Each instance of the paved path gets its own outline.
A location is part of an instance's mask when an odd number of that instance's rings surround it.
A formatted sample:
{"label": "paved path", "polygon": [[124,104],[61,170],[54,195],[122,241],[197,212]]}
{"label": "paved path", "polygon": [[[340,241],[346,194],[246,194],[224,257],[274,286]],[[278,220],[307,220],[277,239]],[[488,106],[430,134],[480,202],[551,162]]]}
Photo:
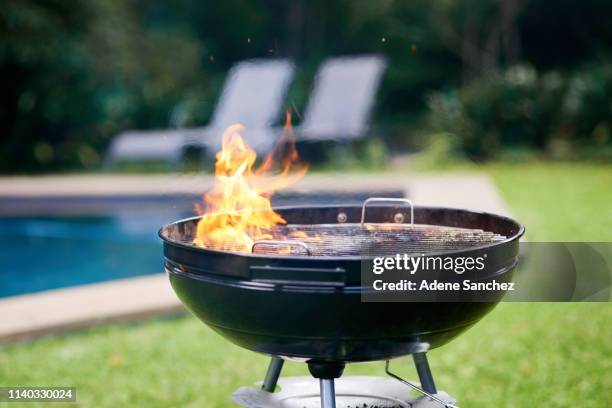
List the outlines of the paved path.
{"label": "paved path", "polygon": [[139,319],[161,313],[174,313],[183,311],[183,308],[173,292],[165,274],[161,273],[154,275],[92,284],[0,299],[0,341],[11,341],[110,321],[131,320]]}
{"label": "paved path", "polygon": [[[172,291],[165,275],[161,274],[101,283],[0,299],[0,343],[110,321],[137,319],[161,313],[174,313],[184,309]],[[450,206],[506,214],[510,213],[491,179],[485,175],[477,174],[456,175],[439,173],[429,174],[386,173],[380,174],[330,174],[309,174],[292,188],[293,192],[336,191],[402,190],[418,205]],[[81,176],[10,177],[0,178],[0,208],[3,198],[35,198],[75,196],[91,196],[161,194],[165,195],[188,194],[205,191],[212,183],[211,176],[167,175],[162,176],[89,175]]]}
{"label": "paved path", "polygon": [[[394,189],[403,189],[410,198],[418,205],[433,205],[458,206],[466,208],[507,213],[507,209],[497,192],[495,185],[489,177],[478,173],[461,175],[438,173],[419,173],[415,174],[399,173],[368,173],[360,174],[326,173],[324,174],[309,174],[292,187],[292,191],[354,191]],[[212,177],[207,175],[147,175],[143,176],[129,175],[79,175],[75,176],[14,177],[0,177],[0,203],[3,198],[28,197],[79,196],[130,196],[148,194],[170,195],[177,194],[191,194],[203,192],[212,185]]]}

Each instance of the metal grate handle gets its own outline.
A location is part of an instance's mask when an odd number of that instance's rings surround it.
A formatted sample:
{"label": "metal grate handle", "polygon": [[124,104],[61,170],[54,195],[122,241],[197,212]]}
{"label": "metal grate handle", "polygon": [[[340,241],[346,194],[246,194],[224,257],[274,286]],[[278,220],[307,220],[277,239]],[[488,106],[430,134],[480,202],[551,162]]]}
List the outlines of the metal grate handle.
{"label": "metal grate handle", "polygon": [[308,246],[304,242],[293,240],[259,240],[254,242],[251,248],[251,253],[255,253],[256,246],[269,244],[270,245],[282,245],[292,247],[299,247],[306,251],[307,256],[312,254]]}
{"label": "metal grate handle", "polygon": [[409,205],[410,209],[410,224],[414,226],[414,207],[412,201],[408,199],[402,198],[388,198],[376,197],[372,197],[365,200],[362,206],[361,221],[362,226],[365,222],[366,207],[369,203],[376,202],[383,202],[400,203]]}

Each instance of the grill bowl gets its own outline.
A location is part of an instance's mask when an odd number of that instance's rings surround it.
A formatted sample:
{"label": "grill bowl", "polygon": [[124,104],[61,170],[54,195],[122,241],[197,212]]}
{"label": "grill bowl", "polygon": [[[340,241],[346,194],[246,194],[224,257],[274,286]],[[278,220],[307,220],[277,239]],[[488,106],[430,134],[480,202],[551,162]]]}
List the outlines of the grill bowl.
{"label": "grill bowl", "polygon": [[[193,246],[192,242],[198,217],[180,221],[163,227],[159,234],[164,242],[165,267],[175,292],[188,309],[206,324],[237,345],[261,353],[308,360],[354,362],[387,359],[441,346],[474,324],[494,307],[498,299],[488,302],[433,302],[366,303],[361,301],[361,256],[326,256],[251,254],[212,250]],[[485,270],[479,272],[479,279],[494,278],[498,281],[509,281],[518,258],[519,240],[525,229],[512,219],[496,215],[449,208],[414,207],[414,223],[485,230],[503,235],[505,239],[468,248],[458,249],[435,254],[453,257],[481,256],[486,253],[489,258]],[[348,223],[359,223],[362,206],[298,206],[275,209],[291,224],[336,224],[340,213],[344,213]],[[379,205],[368,208],[367,222],[385,222],[392,219],[398,210],[395,206]],[[461,277],[470,278],[468,271]]]}

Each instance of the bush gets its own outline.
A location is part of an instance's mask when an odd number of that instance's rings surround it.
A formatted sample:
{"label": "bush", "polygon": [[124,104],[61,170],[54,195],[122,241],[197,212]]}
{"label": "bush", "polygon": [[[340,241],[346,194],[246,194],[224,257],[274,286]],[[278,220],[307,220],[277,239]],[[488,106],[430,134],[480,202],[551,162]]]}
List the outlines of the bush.
{"label": "bush", "polygon": [[191,112],[205,112],[212,104],[203,102],[218,75],[212,69],[202,72],[205,49],[192,32],[168,29],[162,24],[152,24],[144,16],[156,6],[129,2],[93,0],[68,5],[60,1],[30,2],[11,1],[0,9],[0,71],[6,88],[0,98],[0,157],[0,172],[40,172],[99,167],[109,139],[122,130],[133,128],[148,128],[189,125]]}
{"label": "bush", "polygon": [[461,149],[461,142],[456,135],[444,132],[424,135],[423,141],[423,147],[421,151],[413,160],[417,167],[425,168],[436,167],[452,164],[461,164],[466,160]]}
{"label": "bush", "polygon": [[612,64],[601,64],[595,63],[582,70],[577,72],[569,79],[567,90],[564,101],[558,136],[566,139],[582,141],[586,144],[605,145],[610,141],[610,135],[612,127]]}
{"label": "bush", "polygon": [[387,164],[389,155],[386,144],[381,138],[372,135],[362,140],[349,143],[340,143],[334,141],[312,144],[302,144],[298,145],[298,149],[302,158],[312,165],[312,169],[339,171],[368,171],[383,170]]}
{"label": "bush", "polygon": [[505,150],[520,151],[536,149],[564,157],[571,155],[587,146],[604,146],[609,144],[612,114],[612,65],[591,64],[584,67],[566,78],[554,71],[539,75],[532,67],[523,65],[514,67],[501,74],[493,75],[485,79],[474,81],[457,90],[433,93],[428,98],[428,124],[433,132],[447,132],[457,135],[465,154],[476,160],[484,160],[499,157]]}

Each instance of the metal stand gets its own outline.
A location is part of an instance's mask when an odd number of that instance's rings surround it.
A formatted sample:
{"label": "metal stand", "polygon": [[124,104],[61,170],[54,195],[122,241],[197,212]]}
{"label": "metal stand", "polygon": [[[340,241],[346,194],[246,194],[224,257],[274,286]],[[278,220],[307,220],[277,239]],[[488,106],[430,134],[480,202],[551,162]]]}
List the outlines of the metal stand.
{"label": "metal stand", "polygon": [[[409,406],[415,408],[457,408],[453,398],[446,393],[437,391],[425,353],[414,353],[413,357],[421,386],[405,380],[389,371],[389,361],[386,362],[385,372],[399,382],[379,377],[349,377],[341,378],[345,366],[342,362],[308,361],[308,367],[312,377],[291,377],[279,378],[284,362],[280,357],[272,356],[263,383],[260,388],[243,387],[232,394],[232,400],[243,407],[254,408],[268,407],[275,408],[336,408],[337,404],[343,407],[347,406],[358,407],[370,406],[374,407]],[[422,394],[422,398],[408,395],[401,384],[408,386]],[[278,382],[281,387],[280,391],[274,392]],[[315,397],[318,390],[320,401]]]}
{"label": "metal stand", "polygon": [[319,379],[319,383],[321,403],[321,408],[336,408],[336,400],[334,379],[340,378],[345,367],[345,363],[339,362],[332,362],[314,361],[310,360],[308,364],[309,371],[313,377]]}
{"label": "metal stand", "polygon": [[422,352],[423,353],[415,353],[412,355],[421,386],[423,390],[430,394],[437,394],[437,392],[433,377],[427,360],[426,353]]}
{"label": "metal stand", "polygon": [[388,375],[406,385],[419,392],[433,401],[438,403],[445,408],[459,408],[453,403],[449,402],[437,396],[438,392],[437,392],[425,353],[421,352],[422,353],[414,353],[413,357],[421,384],[421,387],[416,386],[410,382],[403,379],[390,371],[389,366],[389,360],[386,360],[385,371]]}
{"label": "metal stand", "polygon": [[321,408],[336,408],[335,394],[334,379],[319,379],[320,386]]}
{"label": "metal stand", "polygon": [[273,356],[270,362],[267,370],[266,375],[261,388],[264,391],[272,393],[275,389],[283,366],[284,360],[278,357]]}
{"label": "metal stand", "polygon": [[[346,376],[341,378],[333,379],[335,406],[339,408],[351,407],[365,408],[363,407],[396,408],[402,407],[421,408],[434,408],[453,407],[454,399],[439,389],[434,400],[426,396],[416,396],[407,391],[406,384],[389,377]],[[281,376],[278,381],[278,392],[266,392],[261,389],[261,384],[255,387],[251,386],[241,387],[232,394],[232,401],[242,408],[321,408],[321,404],[325,407],[333,407],[333,400],[329,399],[331,381],[323,382],[318,378],[314,378],[310,376],[286,377]]]}

